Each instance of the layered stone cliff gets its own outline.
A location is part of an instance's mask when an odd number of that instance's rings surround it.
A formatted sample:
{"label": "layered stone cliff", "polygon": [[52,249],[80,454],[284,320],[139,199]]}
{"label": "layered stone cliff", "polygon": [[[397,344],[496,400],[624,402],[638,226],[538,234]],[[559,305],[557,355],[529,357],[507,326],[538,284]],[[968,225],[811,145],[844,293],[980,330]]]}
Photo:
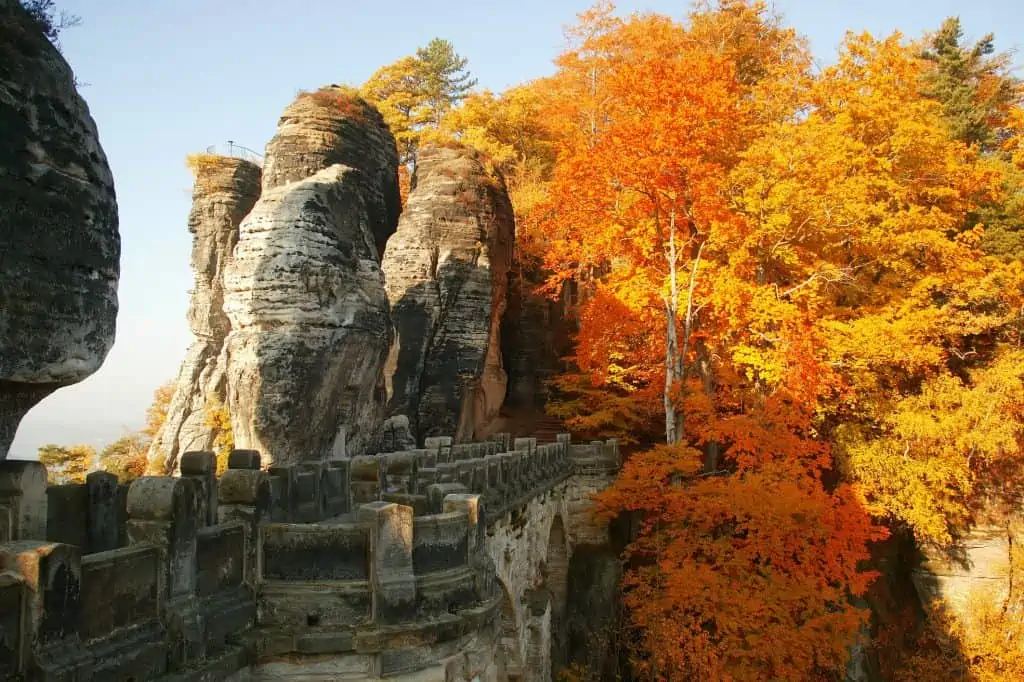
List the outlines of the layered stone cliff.
{"label": "layered stone cliff", "polygon": [[389,236],[394,232],[401,209],[397,177],[398,157],[394,139],[378,111],[364,102],[345,87],[329,87],[299,97],[283,111],[276,134],[267,147],[263,179],[265,190],[306,178],[336,163],[358,170],[367,213],[368,227],[373,236],[379,260]]}
{"label": "layered stone cliff", "polygon": [[236,447],[262,450],[274,465],[327,457],[333,451],[361,452],[378,429],[383,415],[383,363],[393,336],[378,249],[394,230],[398,207],[396,144],[377,111],[338,87],[300,96],[284,113],[277,136],[267,146],[262,196],[240,226],[238,244],[225,272],[225,310],[232,326],[225,343],[228,396]]}
{"label": "layered stone cliff", "polygon": [[120,248],[117,211],[113,180],[88,108],[77,92],[70,67],[16,0],[0,0],[0,259],[0,460],[5,458],[20,420],[32,407],[56,389],[83,380],[99,368],[114,342]]}
{"label": "layered stone cliff", "polygon": [[193,205],[187,222],[193,239],[191,263],[196,277],[188,314],[189,324],[197,339],[189,349],[180,369],[164,426],[155,437],[149,453],[149,460],[159,462],[166,471],[176,471],[181,454],[191,450],[208,450],[212,448],[214,435],[206,420],[206,406],[211,402],[223,403],[226,399],[225,362],[221,352],[231,325],[224,310],[224,272],[238,239],[239,224],[252,208],[260,194],[261,169],[251,162],[236,158],[216,156],[202,158],[195,166],[196,177],[193,192]]}
{"label": "layered stone cliff", "polygon": [[502,179],[488,172],[481,158],[469,149],[453,147],[430,147],[420,150],[414,186],[396,232],[388,242],[382,263],[397,336],[386,366],[390,415],[406,415],[416,439],[453,432],[458,440],[468,440],[498,413],[505,396],[507,380],[501,353],[501,323],[507,305],[509,274],[514,255],[514,214]]}

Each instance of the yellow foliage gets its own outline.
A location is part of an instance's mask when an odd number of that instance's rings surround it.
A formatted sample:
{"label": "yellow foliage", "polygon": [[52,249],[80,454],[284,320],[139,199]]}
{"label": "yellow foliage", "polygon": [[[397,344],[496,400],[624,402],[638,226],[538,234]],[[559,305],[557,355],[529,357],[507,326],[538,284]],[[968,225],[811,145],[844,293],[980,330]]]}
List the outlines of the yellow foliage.
{"label": "yellow foliage", "polygon": [[228,406],[215,398],[210,398],[205,407],[205,413],[204,425],[212,429],[217,465],[217,476],[221,475],[227,468],[228,458],[234,446],[234,440],[231,422],[231,418]]}
{"label": "yellow foliage", "polygon": [[909,525],[919,541],[947,547],[981,512],[992,513],[992,504],[1008,493],[1012,497],[1006,503],[1011,504],[1024,480],[1024,350],[1006,349],[987,367],[969,372],[967,381],[944,373],[924,381],[919,392],[897,400],[882,420],[872,427],[847,423],[837,430],[837,444],[846,474],[862,482],[866,505],[875,513]]}
{"label": "yellow foliage", "polygon": [[87,475],[92,467],[97,457],[97,451],[90,445],[76,445],[65,447],[49,444],[40,448],[38,454],[39,461],[47,468],[47,476],[50,484],[84,483]]}
{"label": "yellow foliage", "polygon": [[166,419],[171,401],[175,393],[176,385],[175,380],[169,380],[157,388],[154,392],[153,400],[146,412],[146,424],[141,433],[152,440],[162,427]]}
{"label": "yellow foliage", "polygon": [[222,165],[228,157],[216,154],[202,152],[200,153],[189,154],[186,158],[186,164],[193,175],[196,178]]}

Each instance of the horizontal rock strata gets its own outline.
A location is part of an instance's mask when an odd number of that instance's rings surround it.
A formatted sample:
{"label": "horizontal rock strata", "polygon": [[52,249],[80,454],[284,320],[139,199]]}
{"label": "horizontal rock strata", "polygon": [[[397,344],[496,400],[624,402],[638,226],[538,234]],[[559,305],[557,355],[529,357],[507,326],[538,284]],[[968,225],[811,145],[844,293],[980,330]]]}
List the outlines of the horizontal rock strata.
{"label": "horizontal rock strata", "polygon": [[195,167],[196,177],[188,225],[193,237],[192,262],[195,278],[188,315],[189,324],[197,339],[190,347],[180,369],[165,423],[151,445],[149,459],[160,463],[164,471],[176,471],[181,454],[191,450],[210,450],[215,436],[206,419],[207,404],[226,402],[226,392],[224,358],[220,357],[223,344],[231,325],[223,309],[224,297],[223,273],[237,243],[239,224],[252,208],[260,194],[261,169],[253,163],[237,158],[213,156],[201,158]]}
{"label": "horizontal rock strata", "polygon": [[56,389],[82,380],[98,370],[114,342],[120,250],[114,183],[87,106],[75,89],[73,72],[36,23],[15,0],[0,0],[0,293],[0,460],[5,458],[20,420],[33,406]]}
{"label": "horizontal rock strata", "polygon": [[466,148],[432,147],[420,151],[415,182],[397,231],[387,245],[383,264],[397,335],[385,372],[389,382],[389,414],[408,416],[416,438],[454,433],[459,440],[471,439],[477,430],[497,414],[505,395],[507,377],[502,363],[500,329],[507,302],[509,272],[513,258],[514,216],[502,178],[490,174],[479,156]]}
{"label": "horizontal rock strata", "polygon": [[233,327],[226,343],[229,400],[236,447],[262,450],[275,465],[329,457],[340,438],[357,452],[378,426],[383,405],[382,367],[392,337],[383,277],[377,259],[369,207],[363,192],[366,179],[354,168],[335,164],[303,180],[264,189],[262,197],[241,225],[238,245],[226,273],[225,309]]}

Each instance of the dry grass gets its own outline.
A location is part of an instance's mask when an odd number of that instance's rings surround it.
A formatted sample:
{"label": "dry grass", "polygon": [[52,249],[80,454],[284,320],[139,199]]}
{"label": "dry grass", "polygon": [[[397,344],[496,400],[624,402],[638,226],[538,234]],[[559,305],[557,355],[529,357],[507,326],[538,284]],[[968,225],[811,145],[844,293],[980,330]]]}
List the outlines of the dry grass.
{"label": "dry grass", "polygon": [[362,98],[356,89],[348,86],[328,86],[312,92],[306,91],[299,92],[299,98],[309,100],[321,107],[339,112],[343,118],[364,122],[369,120],[370,105]]}
{"label": "dry grass", "polygon": [[215,169],[224,167],[227,163],[231,161],[232,157],[203,152],[201,153],[189,154],[186,158],[186,165],[196,178]]}

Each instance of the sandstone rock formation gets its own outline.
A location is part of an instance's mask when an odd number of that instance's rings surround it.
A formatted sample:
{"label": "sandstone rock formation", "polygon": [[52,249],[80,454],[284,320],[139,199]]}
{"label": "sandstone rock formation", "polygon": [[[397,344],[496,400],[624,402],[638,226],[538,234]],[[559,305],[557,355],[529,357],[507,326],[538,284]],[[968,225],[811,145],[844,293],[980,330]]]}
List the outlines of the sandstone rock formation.
{"label": "sandstone rock formation", "polygon": [[224,295],[223,272],[237,242],[239,224],[252,208],[260,194],[261,169],[251,162],[231,157],[203,157],[195,166],[196,176],[188,225],[193,237],[192,262],[195,278],[188,315],[190,326],[197,339],[189,349],[180,369],[164,426],[154,439],[149,455],[150,460],[159,462],[165,471],[176,471],[181,454],[189,450],[212,450],[214,434],[205,422],[207,402],[223,403],[226,399],[225,366],[220,352],[231,325],[223,309]]}
{"label": "sandstone rock formation", "polygon": [[460,440],[468,440],[498,412],[505,397],[507,378],[501,355],[501,322],[507,303],[509,274],[514,254],[514,216],[502,178],[490,174],[479,156],[466,148],[430,147],[420,150],[415,181],[397,230],[388,243],[383,264],[397,335],[385,372],[388,381],[389,414],[408,416],[416,438],[453,433]]}
{"label": "sandstone rock formation", "polygon": [[505,353],[507,359],[508,385],[505,406],[509,411],[524,415],[535,414],[543,410],[547,397],[546,381],[553,376],[566,370],[563,359],[572,352],[574,291],[573,283],[566,283],[559,299],[553,300],[536,291],[547,276],[540,269],[518,268],[510,282],[509,306],[506,316],[506,337],[508,341]]}
{"label": "sandstone rock formation", "polygon": [[982,591],[992,590],[996,599],[1003,600],[1013,587],[1011,571],[1011,551],[1022,542],[1023,538],[1005,525],[996,523],[983,523],[973,528],[961,538],[956,551],[949,553],[929,548],[921,548],[922,558],[921,565],[912,571],[911,576],[919,597],[925,604],[939,597],[952,613],[962,617],[972,608],[971,597]]}
{"label": "sandstone rock formation", "polygon": [[401,209],[397,176],[398,158],[394,139],[379,112],[345,87],[330,87],[302,95],[286,108],[279,122],[278,131],[267,147],[263,179],[265,190],[306,178],[334,164],[341,164],[358,170],[369,222],[379,260],[389,236],[394,232]]}
{"label": "sandstone rock formation", "polygon": [[71,68],[15,0],[0,0],[0,293],[0,461],[6,457],[18,424],[29,409],[56,389],[83,380],[99,368],[114,342],[120,245],[113,180],[87,107],[76,91]]}
{"label": "sandstone rock formation", "polygon": [[374,108],[349,98],[344,90],[334,88],[303,96],[286,110],[277,136],[268,144],[261,197],[240,227],[238,244],[225,272],[225,307],[232,328],[225,344],[229,404],[236,447],[261,450],[273,464],[287,464],[343,452],[360,453],[379,428],[384,404],[382,367],[393,336],[378,247],[394,229],[398,203],[396,144]]}

